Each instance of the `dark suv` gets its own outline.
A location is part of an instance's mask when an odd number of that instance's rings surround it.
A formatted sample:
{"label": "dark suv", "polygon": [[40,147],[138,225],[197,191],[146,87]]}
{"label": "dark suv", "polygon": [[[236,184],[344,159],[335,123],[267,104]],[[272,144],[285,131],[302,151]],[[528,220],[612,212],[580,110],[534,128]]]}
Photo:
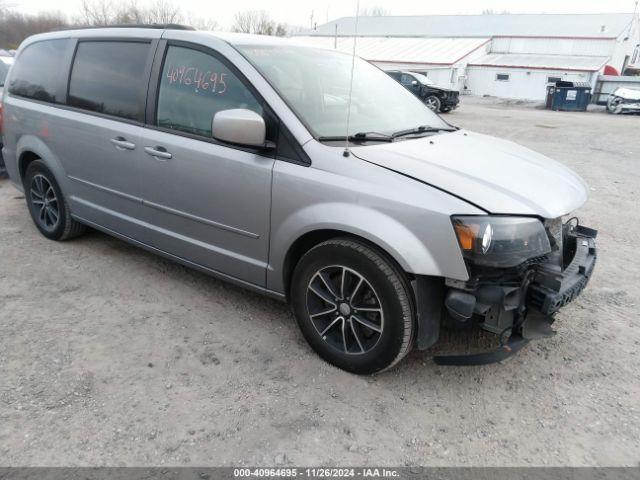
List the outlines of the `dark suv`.
{"label": "dark suv", "polygon": [[458,107],[459,101],[459,92],[454,90],[448,89],[438,86],[426,76],[422,74],[414,72],[395,70],[397,71],[387,71],[386,73],[396,80],[422,100],[423,100],[427,107],[436,112],[446,113]]}

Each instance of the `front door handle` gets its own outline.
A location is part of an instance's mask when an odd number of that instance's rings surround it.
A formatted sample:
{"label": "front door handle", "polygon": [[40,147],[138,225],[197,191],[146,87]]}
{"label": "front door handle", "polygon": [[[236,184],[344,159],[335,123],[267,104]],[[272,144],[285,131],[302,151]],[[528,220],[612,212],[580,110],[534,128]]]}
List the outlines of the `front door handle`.
{"label": "front door handle", "polygon": [[135,144],[126,140],[124,137],[120,136],[113,138],[110,141],[117,149],[122,150],[134,150],[135,148]]}
{"label": "front door handle", "polygon": [[170,159],[172,158],[172,154],[167,151],[164,147],[144,147],[144,151],[148,154],[158,159]]}

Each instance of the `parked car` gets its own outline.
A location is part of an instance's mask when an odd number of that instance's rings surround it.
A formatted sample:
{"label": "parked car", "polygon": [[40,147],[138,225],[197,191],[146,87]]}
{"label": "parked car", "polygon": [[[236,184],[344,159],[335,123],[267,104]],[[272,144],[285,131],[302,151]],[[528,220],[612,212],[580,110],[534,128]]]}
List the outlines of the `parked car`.
{"label": "parked car", "polygon": [[[2,102],[1,102],[5,79],[10,67],[13,62],[13,56],[5,55],[0,55],[0,126],[2,123]],[[0,128],[0,176],[5,175],[5,167],[1,151],[2,147],[2,132]]]}
{"label": "parked car", "polygon": [[622,87],[619,87],[610,95],[607,104],[607,111],[612,114],[629,113],[635,113],[640,112],[640,90]]}
{"label": "parked car", "polygon": [[[325,360],[348,371],[367,375],[393,366],[415,346],[425,350],[437,341],[442,323],[462,326],[475,323],[499,336],[506,347],[488,356],[463,359],[469,363],[488,362],[513,352],[526,341],[527,325],[548,325],[557,310],[577,296],[587,283],[595,264],[595,231],[561,220],[587,200],[587,189],[580,177],[562,165],[511,142],[451,127],[382,71],[363,60],[339,52],[302,46],[287,39],[157,28],[107,28],[49,33],[30,37],[20,47],[4,95],[4,153],[12,183],[25,193],[27,207],[38,230],[50,240],[66,240],[80,235],[89,226],[196,269],[290,303],[306,340]],[[259,331],[246,331],[257,342]]]}
{"label": "parked car", "polygon": [[432,111],[446,113],[458,107],[459,103],[459,92],[455,90],[445,88],[437,85],[425,75],[419,73],[407,71],[392,70],[385,72],[401,84],[424,102]]}

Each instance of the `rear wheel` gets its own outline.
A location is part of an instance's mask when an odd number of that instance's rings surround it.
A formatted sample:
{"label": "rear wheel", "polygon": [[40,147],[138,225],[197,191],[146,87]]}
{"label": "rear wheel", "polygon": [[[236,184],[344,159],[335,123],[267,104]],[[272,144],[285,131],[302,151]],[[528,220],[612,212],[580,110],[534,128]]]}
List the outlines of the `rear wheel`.
{"label": "rear wheel", "polygon": [[425,105],[431,110],[435,112],[439,111],[441,107],[441,102],[440,100],[437,96],[433,95],[429,95],[424,101]]}
{"label": "rear wheel", "polygon": [[42,160],[35,160],[28,167],[24,179],[25,195],[30,214],[38,230],[46,237],[53,240],[65,240],[82,234],[85,230],[85,226],[72,219],[66,202],[55,178]]}
{"label": "rear wheel", "polygon": [[322,358],[340,368],[357,374],[371,374],[390,367],[400,361],[410,350],[414,341],[415,325],[410,288],[404,274],[384,254],[361,242],[346,238],[340,238],[327,241],[313,248],[302,257],[295,269],[292,281],[291,300],[296,319],[307,341]]}

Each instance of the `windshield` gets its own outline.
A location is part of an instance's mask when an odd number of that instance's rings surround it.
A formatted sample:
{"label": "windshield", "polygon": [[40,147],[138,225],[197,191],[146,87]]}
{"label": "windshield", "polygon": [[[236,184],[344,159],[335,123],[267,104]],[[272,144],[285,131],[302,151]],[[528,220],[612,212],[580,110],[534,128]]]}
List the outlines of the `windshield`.
{"label": "windshield", "polygon": [[5,79],[8,72],[10,66],[13,61],[13,57],[0,57],[0,87],[4,86]]}
{"label": "windshield", "polygon": [[[352,60],[350,55],[338,52],[299,46],[243,46],[239,48],[265,77],[309,129],[315,137],[334,137],[346,135],[347,109]],[[421,125],[438,128],[451,128],[404,87],[378,68],[359,58],[355,58],[351,112],[348,136],[365,131],[387,134]]]}
{"label": "windshield", "polygon": [[421,83],[425,85],[434,85],[434,82],[431,80],[425,75],[418,73],[412,72],[412,75]]}

